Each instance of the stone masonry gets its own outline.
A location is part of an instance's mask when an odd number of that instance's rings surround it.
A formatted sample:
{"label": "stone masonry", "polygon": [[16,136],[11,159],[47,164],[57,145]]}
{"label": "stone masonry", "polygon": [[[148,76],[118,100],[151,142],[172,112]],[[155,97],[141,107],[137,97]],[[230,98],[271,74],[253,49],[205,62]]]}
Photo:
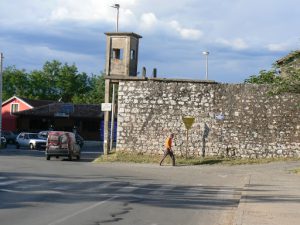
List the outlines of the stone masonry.
{"label": "stone masonry", "polygon": [[[273,157],[300,157],[300,151],[300,94],[285,94],[274,96],[268,94],[269,86],[246,84],[222,84],[196,81],[157,79],[150,79],[145,81],[123,81],[119,82],[118,103],[118,111],[117,150],[149,154],[162,154],[165,137],[171,132],[175,132],[175,145],[173,149],[176,155],[185,155],[186,149],[186,130],[182,120],[183,116],[195,116],[195,122],[189,132],[188,156],[224,156],[250,158]],[[224,120],[217,119],[219,114],[224,114]]]}

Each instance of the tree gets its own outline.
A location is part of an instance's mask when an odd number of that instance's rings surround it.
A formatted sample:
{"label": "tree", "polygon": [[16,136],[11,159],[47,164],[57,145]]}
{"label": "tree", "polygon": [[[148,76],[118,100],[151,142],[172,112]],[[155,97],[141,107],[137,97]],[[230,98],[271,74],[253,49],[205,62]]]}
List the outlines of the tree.
{"label": "tree", "polygon": [[104,75],[102,74],[99,76],[94,75],[88,79],[88,83],[89,91],[81,95],[76,95],[72,98],[72,102],[76,103],[95,104],[99,104],[103,102],[104,102],[105,90],[105,82]]}
{"label": "tree", "polygon": [[14,95],[23,96],[27,96],[28,94],[29,81],[28,77],[29,75],[24,71],[26,70],[18,70],[13,66],[5,69],[4,68],[3,75],[3,91],[2,96],[3,94],[3,100],[5,100],[13,96]]}
{"label": "tree", "polygon": [[[266,84],[270,84],[272,88],[270,92],[273,94],[278,94],[287,92],[292,93],[300,93],[300,67],[299,65],[300,51],[293,51],[285,57],[280,60],[276,61],[273,65],[273,69],[268,71],[264,70],[260,71],[259,75],[253,75],[244,81],[245,83]],[[280,70],[282,72],[276,72]]]}
{"label": "tree", "polygon": [[244,81],[246,83],[264,84],[272,84],[280,80],[280,77],[276,74],[275,70],[265,71],[267,70],[261,70],[259,73],[259,75],[253,75],[249,78]]}
{"label": "tree", "polygon": [[88,76],[85,72],[79,73],[75,64],[70,66],[67,63],[63,64],[56,60],[51,61],[47,61],[41,70],[35,70],[27,74],[25,70],[19,70],[14,67],[8,67],[3,72],[3,99],[5,100],[14,95],[16,95],[33,99],[48,100],[54,100],[56,101],[60,99],[64,102],[98,104],[104,101],[104,94],[105,84],[103,74]]}

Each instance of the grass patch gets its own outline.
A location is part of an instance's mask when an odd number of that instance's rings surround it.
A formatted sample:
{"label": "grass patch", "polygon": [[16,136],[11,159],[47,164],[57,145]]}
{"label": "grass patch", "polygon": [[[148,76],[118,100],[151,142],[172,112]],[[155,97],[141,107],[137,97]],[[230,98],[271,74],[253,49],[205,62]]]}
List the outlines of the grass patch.
{"label": "grass patch", "polygon": [[[185,157],[176,156],[176,165],[211,165],[215,164],[228,165],[233,165],[256,164],[261,164],[280,161],[299,161],[300,158],[277,158],[255,159],[245,159],[237,158],[215,157],[190,157],[186,159]],[[115,152],[114,152],[107,155],[103,155],[98,158],[94,160],[94,163],[113,162],[141,163],[158,164],[163,156],[159,155],[148,155],[140,153]],[[169,156],[164,160],[163,164],[167,164],[171,165],[171,160]]]}
{"label": "grass patch", "polygon": [[296,174],[300,174],[300,168],[297,168],[295,169],[289,171]]}

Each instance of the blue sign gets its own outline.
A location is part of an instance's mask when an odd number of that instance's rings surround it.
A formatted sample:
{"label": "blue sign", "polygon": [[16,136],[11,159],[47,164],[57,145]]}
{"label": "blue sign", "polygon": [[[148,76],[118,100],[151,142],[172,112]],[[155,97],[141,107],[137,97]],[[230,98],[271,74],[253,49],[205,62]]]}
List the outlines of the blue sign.
{"label": "blue sign", "polygon": [[74,105],[70,103],[66,103],[68,104],[63,104],[61,107],[59,112],[62,113],[69,114],[74,112]]}

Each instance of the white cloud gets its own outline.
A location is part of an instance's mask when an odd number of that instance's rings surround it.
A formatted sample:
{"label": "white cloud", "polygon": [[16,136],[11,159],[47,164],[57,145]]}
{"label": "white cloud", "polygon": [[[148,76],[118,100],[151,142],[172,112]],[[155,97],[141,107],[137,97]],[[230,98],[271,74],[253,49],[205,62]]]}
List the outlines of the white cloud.
{"label": "white cloud", "polygon": [[178,21],[172,20],[174,21],[169,22],[169,24],[174,30],[180,34],[181,38],[188,40],[199,40],[203,35],[202,31],[195,29],[186,28],[181,26]]}
{"label": "white cloud", "polygon": [[[248,1],[234,0],[230,1],[180,0],[166,1],[156,0],[49,0],[0,0],[5,7],[0,7],[0,48],[6,55],[6,60],[11,60],[9,64],[27,68],[28,64],[39,68],[38,64],[53,58],[58,58],[63,61],[73,61],[77,64],[85,65],[86,72],[95,71],[95,65],[103,67],[104,57],[100,58],[105,52],[105,42],[103,32],[114,31],[116,19],[116,9],[110,7],[116,3],[121,4],[119,25],[120,31],[137,32],[143,36],[139,61],[155,62],[155,67],[165,68],[165,73],[173,76],[180,67],[184,59],[201,55],[201,51],[207,49],[211,52],[210,61],[214,65],[212,69],[218,68],[219,74],[231,76],[232,72],[245,76],[250,73],[244,71],[246,66],[241,64],[227,64],[220,63],[217,67],[215,58],[220,57],[220,62],[226,61],[233,62],[243,56],[243,62],[248,59],[247,64],[254,62],[249,68],[253,73],[269,66],[280,56],[300,47],[299,32],[295,29],[298,25],[299,1],[279,1],[274,4],[272,0],[260,1],[256,0]],[[182,69],[195,74],[199,73],[199,64],[197,60],[194,64]],[[257,60],[257,56],[266,56],[265,61]],[[176,62],[173,67],[169,65],[170,61]],[[184,40],[196,40],[190,42]],[[30,52],[31,48],[35,52]]]}
{"label": "white cloud", "polygon": [[217,39],[216,42],[223,45],[230,47],[236,50],[244,50],[249,48],[248,44],[242,39],[240,38],[236,38],[232,40],[228,40],[221,38],[222,39]]}
{"label": "white cloud", "polygon": [[274,52],[279,52],[286,51],[290,49],[289,45],[285,43],[281,43],[277,44],[268,44],[267,47],[268,50]]}
{"label": "white cloud", "polygon": [[149,28],[153,28],[156,24],[157,26],[158,21],[154,13],[146,13],[141,16],[141,27],[149,29]]}

